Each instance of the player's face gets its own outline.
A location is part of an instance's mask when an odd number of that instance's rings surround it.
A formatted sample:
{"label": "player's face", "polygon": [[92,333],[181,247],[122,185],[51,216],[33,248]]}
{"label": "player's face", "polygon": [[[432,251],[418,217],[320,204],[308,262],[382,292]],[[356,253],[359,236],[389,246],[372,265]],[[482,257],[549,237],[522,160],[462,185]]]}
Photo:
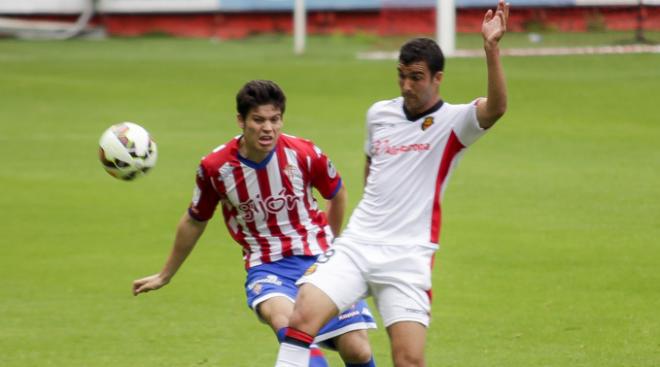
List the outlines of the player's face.
{"label": "player's face", "polygon": [[398,65],[398,71],[400,91],[404,99],[404,104],[407,110],[412,114],[419,114],[432,107],[439,99],[438,90],[442,77],[442,72],[438,72],[432,75],[426,63],[422,62],[415,62],[407,65],[401,64]]}
{"label": "player's face", "polygon": [[239,126],[243,131],[243,136],[240,143],[239,152],[245,157],[256,162],[260,162],[274,149],[280,135],[283,124],[283,118],[281,110],[273,105],[268,104],[259,106],[250,110],[245,119],[238,115],[238,120]]}

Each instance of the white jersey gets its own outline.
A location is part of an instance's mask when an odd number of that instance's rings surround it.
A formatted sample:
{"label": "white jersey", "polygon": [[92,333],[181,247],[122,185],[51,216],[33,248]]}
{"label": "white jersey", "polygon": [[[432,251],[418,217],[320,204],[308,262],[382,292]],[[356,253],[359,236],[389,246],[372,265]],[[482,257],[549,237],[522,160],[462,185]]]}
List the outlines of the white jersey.
{"label": "white jersey", "polygon": [[375,103],[367,113],[367,138],[364,149],[371,160],[369,173],[363,197],[354,211],[342,236],[363,243],[378,245],[394,245],[398,244],[430,246],[436,248],[439,240],[441,221],[441,199],[449,177],[465,148],[475,142],[486,131],[478,125],[476,114],[476,103],[457,105],[440,102],[420,116],[407,116],[403,103],[403,97]]}

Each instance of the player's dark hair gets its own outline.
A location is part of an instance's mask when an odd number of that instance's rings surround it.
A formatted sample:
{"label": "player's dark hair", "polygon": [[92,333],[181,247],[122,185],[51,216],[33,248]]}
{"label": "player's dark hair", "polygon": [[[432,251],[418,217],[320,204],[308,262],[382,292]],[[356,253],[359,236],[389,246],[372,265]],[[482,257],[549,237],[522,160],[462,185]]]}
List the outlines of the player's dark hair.
{"label": "player's dark hair", "polygon": [[286,98],[284,93],[280,87],[275,82],[268,80],[252,80],[245,84],[239,91],[236,96],[236,105],[237,111],[244,120],[246,118],[250,110],[259,106],[270,104],[280,109],[283,115],[285,110]]}
{"label": "player's dark hair", "polygon": [[409,65],[418,62],[425,62],[434,76],[439,71],[444,71],[444,56],[439,46],[434,40],[427,38],[414,38],[403,45],[400,50],[399,58],[399,62],[404,65]]}

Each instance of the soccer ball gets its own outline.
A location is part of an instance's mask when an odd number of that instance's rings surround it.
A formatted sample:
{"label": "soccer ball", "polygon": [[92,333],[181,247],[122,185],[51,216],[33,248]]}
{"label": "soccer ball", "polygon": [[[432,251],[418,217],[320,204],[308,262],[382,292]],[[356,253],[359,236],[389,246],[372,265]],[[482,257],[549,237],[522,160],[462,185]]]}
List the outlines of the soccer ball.
{"label": "soccer ball", "polygon": [[152,139],[149,133],[141,126],[131,122],[123,122],[112,126],[106,130],[100,138],[99,146],[99,158],[105,170],[111,175],[116,178],[129,181],[146,174],[149,170],[155,166],[157,159],[157,148],[156,144]]}

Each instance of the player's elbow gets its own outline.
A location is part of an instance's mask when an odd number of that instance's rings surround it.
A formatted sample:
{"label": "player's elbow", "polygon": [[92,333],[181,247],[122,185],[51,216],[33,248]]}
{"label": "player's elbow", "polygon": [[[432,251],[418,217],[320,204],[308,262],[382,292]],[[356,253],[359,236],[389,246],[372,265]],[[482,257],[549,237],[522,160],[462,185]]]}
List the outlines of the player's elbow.
{"label": "player's elbow", "polygon": [[479,101],[477,109],[477,116],[480,126],[485,129],[489,128],[493,125],[506,113],[507,109],[507,100],[505,96],[498,98],[485,98]]}
{"label": "player's elbow", "polygon": [[478,118],[479,124],[482,128],[487,129],[493,126],[506,112],[506,105],[504,105],[500,108],[498,108],[491,110],[489,110],[484,114]]}
{"label": "player's elbow", "polygon": [[348,194],[346,189],[344,185],[342,183],[342,185],[339,189],[335,195],[330,201],[331,201],[333,205],[337,205],[341,207],[345,206],[346,203],[348,199]]}
{"label": "player's elbow", "polygon": [[507,102],[505,101],[499,101],[499,102],[493,105],[494,106],[489,106],[489,114],[490,118],[495,120],[495,121],[501,118],[506,113],[507,109]]}

